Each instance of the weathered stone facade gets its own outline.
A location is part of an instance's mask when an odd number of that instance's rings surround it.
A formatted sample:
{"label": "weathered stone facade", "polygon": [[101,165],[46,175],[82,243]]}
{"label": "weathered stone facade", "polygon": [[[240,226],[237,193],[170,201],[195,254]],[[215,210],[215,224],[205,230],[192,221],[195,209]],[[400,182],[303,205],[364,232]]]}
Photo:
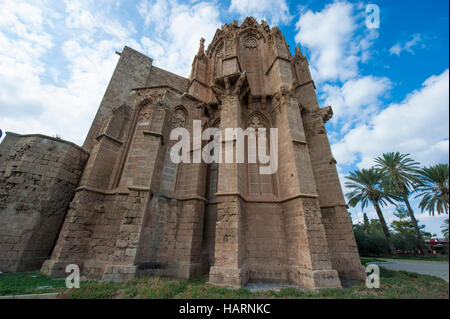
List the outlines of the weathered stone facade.
{"label": "weathered stone facade", "polygon": [[[188,79],[153,66],[151,59],[127,47],[123,51],[83,147],[90,155],[62,226],[50,259],[43,264],[41,271],[54,276],[65,275],[65,265],[73,263],[80,265],[83,274],[100,277],[106,280],[122,280],[140,274],[159,274],[187,278],[209,274],[209,281],[214,284],[239,288],[250,281],[290,282],[308,289],[341,287],[341,279],[362,279],[365,275],[361,265],[344,199],[324,125],[333,113],[330,107],[320,108],[317,99],[307,60],[299,50],[292,56],[283,35],[278,28],[247,18],[240,26],[235,22],[218,29],[212,42],[205,52],[202,39]],[[279,142],[278,170],[272,175],[258,174],[259,164],[241,163],[173,163],[169,156],[170,147],[176,142],[169,139],[171,128],[184,127],[193,133],[193,120],[200,120],[203,127],[234,128],[261,127],[278,128]]]}
{"label": "weathered stone facade", "polygon": [[0,146],[0,270],[5,271],[25,271],[39,269],[44,260],[48,259],[53,249],[57,236],[78,183],[88,156],[88,152],[72,143],[40,135],[19,135],[9,132]]}

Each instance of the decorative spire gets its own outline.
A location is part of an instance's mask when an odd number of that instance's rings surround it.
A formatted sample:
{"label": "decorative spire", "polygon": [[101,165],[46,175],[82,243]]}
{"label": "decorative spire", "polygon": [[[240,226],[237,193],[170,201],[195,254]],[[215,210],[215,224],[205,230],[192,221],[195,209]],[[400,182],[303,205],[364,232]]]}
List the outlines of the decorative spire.
{"label": "decorative spire", "polygon": [[198,55],[203,55],[204,53],[204,45],[205,39],[202,37],[200,40],[200,46],[198,51]]}

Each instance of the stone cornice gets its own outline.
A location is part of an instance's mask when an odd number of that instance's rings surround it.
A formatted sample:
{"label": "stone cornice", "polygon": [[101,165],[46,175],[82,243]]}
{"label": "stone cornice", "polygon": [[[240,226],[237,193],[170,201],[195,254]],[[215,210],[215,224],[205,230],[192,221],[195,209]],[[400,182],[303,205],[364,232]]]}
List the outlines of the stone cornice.
{"label": "stone cornice", "polygon": [[238,192],[224,192],[222,193],[216,193],[215,195],[216,197],[229,196],[236,196],[245,201],[246,202],[267,203],[281,203],[292,200],[298,198],[317,198],[320,196],[316,194],[300,193],[282,198],[275,197],[275,196],[268,198],[254,198],[246,196]]}
{"label": "stone cornice", "polygon": [[288,59],[284,57],[280,56],[276,56],[273,60],[271,64],[265,72],[264,74],[267,75],[268,75],[268,74],[277,60],[280,59],[285,61],[289,63],[290,63],[292,62]]}
{"label": "stone cornice", "polygon": [[22,138],[35,137],[43,138],[51,140],[62,143],[67,144],[78,149],[79,150],[87,154],[90,154],[90,152],[82,147],[72,142],[58,138],[54,137],[47,136],[42,134],[23,134],[23,135],[12,132],[6,131],[4,134]]}
{"label": "stone cornice", "polygon": [[152,86],[136,88],[134,88],[130,91],[139,91],[155,89],[168,89],[174,91],[178,94],[181,95],[185,92],[178,89],[173,86],[169,85],[155,85],[157,86]]}
{"label": "stone cornice", "polygon": [[99,141],[104,137],[108,138],[108,139],[113,141],[121,145],[124,143],[124,142],[120,140],[105,133],[103,133],[96,137],[96,140]]}
{"label": "stone cornice", "polygon": [[315,84],[313,80],[309,80],[309,81],[299,84],[298,84],[292,88],[294,89],[292,90],[295,90],[299,88],[307,85],[312,83],[315,90],[316,88]]}

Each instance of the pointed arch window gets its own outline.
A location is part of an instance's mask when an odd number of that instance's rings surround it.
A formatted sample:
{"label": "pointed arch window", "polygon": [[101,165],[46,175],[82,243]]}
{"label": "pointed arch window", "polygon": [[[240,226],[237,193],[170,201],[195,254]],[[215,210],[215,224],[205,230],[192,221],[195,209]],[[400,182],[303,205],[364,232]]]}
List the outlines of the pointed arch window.
{"label": "pointed arch window", "polygon": [[255,139],[256,143],[249,143],[248,137],[246,137],[246,145],[247,143],[246,152],[247,174],[248,190],[248,194],[252,196],[273,195],[275,194],[274,179],[274,175],[260,174],[259,169],[261,166],[265,166],[266,164],[261,164],[257,155],[256,163],[249,163],[248,157],[248,152],[256,152],[253,154],[258,154],[259,137],[258,130],[262,128],[266,128],[266,152],[268,155],[270,151],[269,134],[269,130],[270,126],[265,118],[260,113],[255,113],[248,118],[247,128],[253,128],[256,134]]}
{"label": "pointed arch window", "polygon": [[[177,180],[179,168],[179,164],[172,162],[170,156],[170,152],[171,148],[177,141],[170,141],[166,149],[165,159],[164,164],[163,170],[161,176],[161,188],[163,191],[174,192],[176,187]],[[186,126],[187,113],[186,109],[182,106],[177,106],[173,111],[171,121],[171,129],[173,129]]]}
{"label": "pointed arch window", "polygon": [[[215,194],[217,192],[218,174],[218,170],[219,164],[213,161],[213,162],[207,165],[207,178],[206,193],[206,197],[209,201],[213,201],[216,199]],[[220,128],[220,119],[219,119],[211,126],[215,128]],[[211,155],[214,155],[213,149]],[[211,139],[209,142],[212,142],[212,137]]]}
{"label": "pointed arch window", "polygon": [[224,52],[224,48],[222,44],[217,50],[216,53],[215,70],[215,78],[219,77],[223,75],[223,64]]}

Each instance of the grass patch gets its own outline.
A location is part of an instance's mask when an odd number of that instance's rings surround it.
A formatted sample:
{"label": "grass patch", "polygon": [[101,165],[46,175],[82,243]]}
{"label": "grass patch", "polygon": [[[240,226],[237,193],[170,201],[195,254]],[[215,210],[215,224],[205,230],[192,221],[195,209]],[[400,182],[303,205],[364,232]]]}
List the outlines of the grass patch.
{"label": "grass patch", "polygon": [[385,262],[385,261],[380,259],[369,257],[360,257],[361,263],[364,266],[366,266],[371,263],[378,262]]}
{"label": "grass patch", "polygon": [[[0,274],[0,296],[12,295],[31,294],[36,294],[60,292],[66,289],[65,280],[61,279],[53,279],[47,276],[37,273],[28,272],[24,273],[4,273]],[[49,286],[52,288],[44,289],[37,289],[40,287],[45,287]]]}
{"label": "grass patch", "polygon": [[61,295],[62,298],[75,299],[111,299],[117,297],[126,286],[126,283],[104,282],[90,281],[80,283],[80,288],[68,289]]}
{"label": "grass patch", "polygon": [[80,289],[70,289],[63,294],[63,298],[111,298],[158,299],[165,298],[188,299],[241,299],[252,298],[256,299],[265,298],[314,299],[322,298],[331,299],[371,299],[375,298],[416,299],[449,299],[448,283],[440,278],[401,271],[393,271],[380,267],[381,285],[380,289],[369,289],[362,283],[356,285],[349,289],[324,289],[317,292],[305,291],[290,287],[283,288],[279,291],[261,291],[253,292],[246,288],[236,289],[229,289],[208,284],[206,279],[182,280],[163,277],[144,277],[121,283],[105,283],[93,282],[82,284]]}
{"label": "grass patch", "polygon": [[[449,284],[441,278],[402,271],[393,271],[380,267],[381,285],[379,289],[367,289],[364,283],[359,283],[348,289],[324,289],[317,292],[306,291],[290,287],[283,288],[279,291],[261,291],[253,292],[246,288],[236,289],[229,289],[208,284],[206,278],[201,279],[183,280],[157,276],[137,278],[126,282],[115,283],[111,282],[89,281],[81,282],[79,289],[66,289],[64,279],[52,279],[44,275],[35,273],[6,273],[0,274],[0,295],[13,295],[38,293],[61,292],[60,297],[70,299],[110,299],[117,298],[150,299],[165,299],[169,298],[184,299],[244,299],[251,298],[258,299],[263,298],[316,299],[320,298],[335,299],[371,299],[375,298],[436,299],[449,299]],[[361,262],[364,266],[372,262],[383,262],[377,258],[362,257]],[[39,286],[51,286],[54,288],[38,290]]]}

